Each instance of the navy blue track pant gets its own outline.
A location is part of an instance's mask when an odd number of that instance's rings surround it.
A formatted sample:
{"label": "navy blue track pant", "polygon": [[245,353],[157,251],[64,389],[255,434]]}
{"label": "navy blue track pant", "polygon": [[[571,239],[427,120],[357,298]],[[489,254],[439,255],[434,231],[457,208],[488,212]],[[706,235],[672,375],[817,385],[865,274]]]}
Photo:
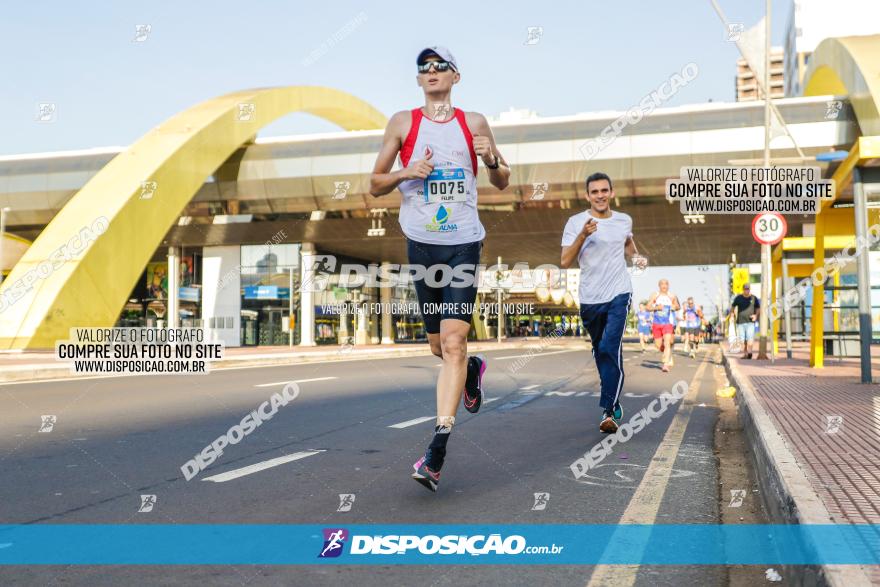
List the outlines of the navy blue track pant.
{"label": "navy blue track pant", "polygon": [[622,339],[632,296],[631,292],[618,295],[608,302],[597,304],[580,304],[580,313],[583,323],[591,338],[593,350],[593,354],[600,377],[601,387],[600,407],[611,411],[618,401],[623,387],[624,378],[622,350]]}

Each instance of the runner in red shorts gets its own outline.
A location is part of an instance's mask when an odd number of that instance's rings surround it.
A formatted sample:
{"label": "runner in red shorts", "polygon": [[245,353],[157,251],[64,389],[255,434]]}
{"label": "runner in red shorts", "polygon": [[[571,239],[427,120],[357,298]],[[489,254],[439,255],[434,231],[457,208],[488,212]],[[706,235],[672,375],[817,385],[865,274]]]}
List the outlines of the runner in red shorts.
{"label": "runner in red shorts", "polygon": [[669,281],[662,278],[658,283],[659,291],[653,293],[647,305],[647,309],[654,312],[652,328],[653,337],[658,350],[663,354],[661,371],[668,372],[673,365],[672,353],[674,342],[674,332],[677,313],[681,306],[677,297],[669,291]]}

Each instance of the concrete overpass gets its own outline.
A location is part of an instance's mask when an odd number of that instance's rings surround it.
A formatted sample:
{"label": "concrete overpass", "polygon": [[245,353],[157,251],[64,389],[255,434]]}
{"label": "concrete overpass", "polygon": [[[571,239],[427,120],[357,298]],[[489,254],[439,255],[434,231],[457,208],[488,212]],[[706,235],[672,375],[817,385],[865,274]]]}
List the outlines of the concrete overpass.
{"label": "concrete overpass", "polygon": [[[367,193],[368,179],[381,138],[385,116],[351,95],[325,88],[292,87],[243,91],[204,102],[166,121],[128,148],[0,158],[0,206],[10,207],[9,232],[35,241],[15,267],[0,292],[16,305],[0,313],[0,347],[43,348],[66,336],[70,326],[108,326],[116,321],[148,261],[177,255],[170,247],[257,244],[283,233],[283,242],[308,243],[308,250],[371,262],[405,262],[403,240],[396,223],[399,195],[373,200]],[[591,171],[604,170],[616,180],[617,207],[633,215],[638,246],[654,265],[723,263],[734,250],[741,262],[758,259],[758,249],[749,236],[749,218],[742,216],[707,216],[702,223],[686,224],[678,209],[663,198],[664,182],[687,165],[721,165],[756,159],[764,148],[761,104],[704,104],[657,110],[630,127],[588,161],[581,156],[582,147],[625,113],[611,112],[511,121],[493,124],[499,146],[514,168],[510,187],[501,194],[480,179],[481,218],[488,231],[483,259],[535,265],[558,260],[561,231],[568,216],[584,208],[582,180]],[[829,96],[781,100],[778,105],[806,158],[851,144],[859,135],[859,127],[847,102],[835,117],[828,117]],[[257,131],[276,118],[297,110],[311,112],[341,125],[348,132],[257,140]],[[98,215],[107,221],[108,230],[76,257],[38,279],[35,287],[18,287],[33,272],[46,269],[46,263],[80,227],[92,225]],[[786,136],[771,144],[776,162],[797,154]],[[789,218],[791,234],[798,234],[811,217]],[[244,121],[237,117],[244,101],[255,114]],[[374,221],[383,223],[384,235],[367,236]],[[534,198],[536,184],[546,188],[542,198]],[[377,208],[385,209],[385,218],[373,218]],[[176,301],[167,311],[176,316]]]}
{"label": "concrete overpass", "polygon": [[[686,224],[677,208],[663,199],[664,182],[686,165],[728,165],[730,161],[760,158],[763,146],[763,106],[759,103],[721,103],[658,109],[637,124],[626,127],[616,140],[588,162],[578,149],[624,113],[606,112],[492,123],[497,142],[512,166],[511,185],[502,193],[491,187],[482,173],[479,178],[481,218],[489,233],[484,251],[488,260],[497,257],[536,264],[557,260],[561,230],[569,215],[583,208],[583,179],[589,173],[600,169],[614,177],[619,208],[634,216],[638,244],[655,265],[726,263],[732,250],[742,262],[756,261],[760,255],[748,228],[750,216],[708,216],[703,224]],[[369,175],[381,142],[381,129],[289,137],[258,139],[240,148],[209,176],[181,214],[189,224],[174,226],[163,240],[164,244],[190,246],[264,242],[283,228],[288,242],[314,242],[319,251],[373,261],[405,262],[403,240],[396,221],[399,194],[373,199],[368,193]],[[125,148],[113,147],[80,151],[0,157],[0,205],[9,207],[7,230],[32,241],[77,191]],[[858,135],[858,125],[847,100],[836,118],[827,118],[829,97],[781,99],[777,105],[806,156],[849,147]],[[374,208],[387,208],[384,237],[367,237]],[[797,156],[786,136],[773,141],[773,159]],[[217,216],[234,216],[249,215],[248,221],[215,225]],[[791,234],[800,234],[800,224],[812,219],[791,217]],[[533,199],[535,183],[548,185],[543,199]],[[829,176],[837,164],[821,163]],[[337,186],[348,186],[342,199]]]}

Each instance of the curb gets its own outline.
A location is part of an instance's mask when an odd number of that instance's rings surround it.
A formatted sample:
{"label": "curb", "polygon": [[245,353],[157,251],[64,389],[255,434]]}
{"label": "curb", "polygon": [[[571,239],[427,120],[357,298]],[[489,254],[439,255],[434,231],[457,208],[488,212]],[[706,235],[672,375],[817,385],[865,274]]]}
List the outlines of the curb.
{"label": "curb", "polygon": [[[731,383],[737,389],[736,402],[739,408],[739,417],[752,449],[750,457],[755,470],[764,472],[757,477],[763,501],[772,523],[787,524],[835,524],[820,497],[813,489],[808,477],[757,396],[749,380],[722,352],[722,361]],[[852,587],[870,586],[871,582],[860,565],[818,565],[782,565],[792,584],[810,586]]]}
{"label": "curb", "polygon": [[[239,368],[266,366],[287,366],[325,362],[333,362],[371,360],[421,356],[432,356],[427,344],[407,344],[397,348],[387,348],[374,350],[369,348],[345,350],[339,348],[326,352],[314,352],[300,353],[294,352],[232,357],[213,362],[210,372]],[[60,362],[56,364],[44,363],[31,366],[25,365],[14,365],[0,368],[0,384],[34,382],[61,379],[158,375],[156,374],[78,374],[72,373],[68,364]],[[541,339],[536,339],[503,343],[479,341],[468,343],[468,352],[493,351],[513,351],[540,348]],[[572,336],[571,340],[554,341],[552,346],[572,349],[587,348],[584,340]],[[549,348],[549,345],[535,353],[536,355]]]}

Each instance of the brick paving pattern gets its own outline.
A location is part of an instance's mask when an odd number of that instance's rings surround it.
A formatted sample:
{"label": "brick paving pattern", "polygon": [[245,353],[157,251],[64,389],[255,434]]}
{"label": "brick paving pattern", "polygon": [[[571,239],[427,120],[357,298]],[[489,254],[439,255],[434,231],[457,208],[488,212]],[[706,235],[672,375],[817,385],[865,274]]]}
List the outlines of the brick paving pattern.
{"label": "brick paving pattern", "polygon": [[[727,356],[751,382],[752,386],[833,519],[837,523],[880,524],[880,384],[861,384],[858,359],[826,358],[824,369],[811,369],[808,365],[809,352],[805,345],[797,345],[791,359],[778,359],[772,364],[768,361],[744,360],[732,355]],[[873,349],[873,379],[880,380],[880,355]],[[880,566],[866,567],[872,583],[880,585]],[[880,537],[872,547],[880,550]]]}

